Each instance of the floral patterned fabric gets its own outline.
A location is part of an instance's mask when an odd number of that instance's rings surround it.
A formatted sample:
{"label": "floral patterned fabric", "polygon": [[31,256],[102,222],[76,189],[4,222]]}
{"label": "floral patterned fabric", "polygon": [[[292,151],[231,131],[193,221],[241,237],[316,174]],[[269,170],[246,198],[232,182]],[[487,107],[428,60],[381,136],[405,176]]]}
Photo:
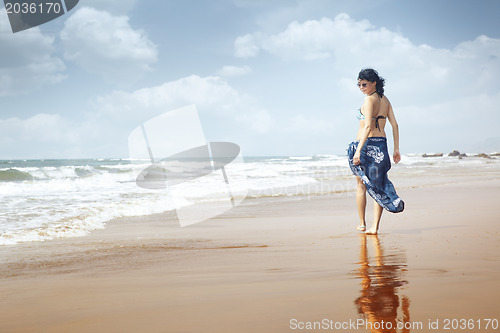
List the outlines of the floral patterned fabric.
{"label": "floral patterned fabric", "polygon": [[404,211],[404,202],[397,194],[392,183],[388,178],[387,173],[391,167],[390,157],[388,153],[387,144],[387,139],[384,137],[369,137],[362,149],[360,158],[361,164],[356,166],[353,162],[353,158],[357,148],[359,141],[353,142],[349,145],[347,152],[349,165],[354,175],[360,177],[365,185],[370,196],[381,206],[387,210],[394,213],[398,213]]}

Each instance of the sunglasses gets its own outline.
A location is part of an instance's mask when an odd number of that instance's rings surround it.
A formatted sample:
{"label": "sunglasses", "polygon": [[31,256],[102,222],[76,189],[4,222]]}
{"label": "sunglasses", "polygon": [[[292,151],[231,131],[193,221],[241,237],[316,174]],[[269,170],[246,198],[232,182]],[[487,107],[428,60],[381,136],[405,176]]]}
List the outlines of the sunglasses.
{"label": "sunglasses", "polygon": [[364,89],[367,85],[367,83],[364,83],[360,84],[362,83],[357,83],[358,88],[359,87],[363,87]]}

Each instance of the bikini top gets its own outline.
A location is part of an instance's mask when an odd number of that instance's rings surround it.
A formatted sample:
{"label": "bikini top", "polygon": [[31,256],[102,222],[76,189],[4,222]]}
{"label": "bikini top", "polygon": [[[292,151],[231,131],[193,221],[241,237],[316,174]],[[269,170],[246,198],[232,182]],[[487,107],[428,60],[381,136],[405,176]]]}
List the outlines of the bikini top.
{"label": "bikini top", "polygon": [[[371,118],[375,120],[375,126],[380,132],[380,127],[378,121],[380,119],[385,119],[388,117],[383,116],[380,116]],[[361,109],[358,109],[356,116],[358,120],[364,120],[365,118],[365,116],[361,113]]]}

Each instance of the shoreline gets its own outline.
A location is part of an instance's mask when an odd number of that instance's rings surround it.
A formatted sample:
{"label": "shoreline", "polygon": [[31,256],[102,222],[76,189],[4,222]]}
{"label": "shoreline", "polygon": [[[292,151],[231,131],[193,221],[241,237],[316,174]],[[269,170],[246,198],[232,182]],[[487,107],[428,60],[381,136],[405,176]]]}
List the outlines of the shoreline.
{"label": "shoreline", "polygon": [[[0,245],[15,245],[23,242],[47,240],[66,237],[79,237],[102,228],[112,219],[121,217],[154,214],[174,208],[176,204],[166,199],[164,191],[150,191],[137,186],[134,180],[137,173],[145,166],[136,166],[138,170],[119,161],[102,160],[78,162],[70,161],[35,161],[12,165],[6,181],[1,182],[5,209],[2,214],[4,221],[0,227]],[[347,166],[346,157],[332,155],[302,158],[278,159],[257,159],[235,169],[236,188],[248,188],[247,199],[253,198],[271,200],[278,196],[286,199],[295,197],[307,199],[318,196],[334,197],[341,193],[355,192],[355,181]],[[473,158],[460,160],[456,157],[428,158],[404,155],[402,162],[392,168],[388,176],[399,189],[412,188],[447,183],[461,182],[465,179],[488,179],[498,177],[500,163],[498,159]],[[197,187],[204,182],[199,180],[178,189],[182,192],[181,206],[193,202],[218,201],[222,189],[215,186]],[[182,219],[191,213],[186,208]],[[240,184],[238,179],[247,179]]]}
{"label": "shoreline", "polygon": [[[484,181],[498,176],[499,171],[495,164],[492,169],[484,168],[474,173],[468,173],[466,178],[463,177],[464,172],[464,168],[459,167],[451,168],[446,166],[446,173],[442,174],[439,168],[435,168],[426,170],[427,177],[423,178],[418,171],[414,175],[406,169],[394,169],[394,164],[392,169],[389,173],[390,180],[397,185],[396,188],[397,192],[420,188],[426,189],[471,182]],[[354,176],[349,173],[347,177],[352,178],[350,181],[345,181],[341,184],[340,189],[322,183],[310,184],[298,189],[292,186],[289,192],[284,186],[280,192],[288,193],[290,194],[273,194],[254,196],[248,195],[237,208],[239,210],[244,207],[256,205],[267,205],[276,202],[290,202],[316,200],[331,200],[342,199],[348,196],[353,196],[356,190]],[[0,245],[0,249],[31,244],[44,243],[67,239],[74,239],[85,238],[91,236],[95,233],[107,228],[108,226],[123,223],[130,223],[130,221],[150,218],[154,220],[164,215],[165,220],[168,225],[172,224],[180,227],[177,221],[171,221],[176,219],[174,209],[160,213],[156,213],[147,215],[129,216],[118,217],[102,222],[103,228],[97,228],[83,235],[73,236],[66,236],[28,241],[21,241],[11,244],[4,244]],[[468,167],[466,171],[473,171]],[[227,214],[222,214],[223,219]],[[202,224],[208,222],[203,220]]]}
{"label": "shoreline", "polygon": [[[357,216],[353,192],[332,197],[311,197],[306,200],[245,200],[241,206],[208,221],[183,228],[170,216],[164,214],[115,220],[87,236],[3,247],[0,282],[0,321],[7,332],[201,332],[291,332],[290,321],[313,322],[328,318],[337,322],[364,318],[373,322],[400,320],[408,312],[412,321],[427,324],[428,320],[451,318],[495,318],[500,311],[497,299],[500,274],[500,232],[490,225],[500,211],[496,201],[500,188],[500,179],[486,180],[471,177],[460,183],[397,190],[407,204],[405,212],[398,214],[383,213],[379,236],[365,236],[356,232]],[[377,312],[377,306],[392,307],[392,311]],[[366,217],[372,217],[372,202],[370,198]]]}

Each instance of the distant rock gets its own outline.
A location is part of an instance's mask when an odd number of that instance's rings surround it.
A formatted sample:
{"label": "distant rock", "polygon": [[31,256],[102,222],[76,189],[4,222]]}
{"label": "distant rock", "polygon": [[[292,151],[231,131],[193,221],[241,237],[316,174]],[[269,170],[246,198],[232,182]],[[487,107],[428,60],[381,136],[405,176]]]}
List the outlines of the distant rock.
{"label": "distant rock", "polygon": [[423,157],[442,157],[443,155],[443,153],[429,154],[424,153],[422,156]]}
{"label": "distant rock", "polygon": [[464,153],[460,153],[459,151],[455,150],[453,151],[452,152],[448,154],[448,156],[453,157],[458,157],[460,158],[468,156]]}
{"label": "distant rock", "polygon": [[474,157],[479,157],[484,158],[491,159],[493,158],[488,155],[484,153],[479,153],[481,154],[474,155]]}

